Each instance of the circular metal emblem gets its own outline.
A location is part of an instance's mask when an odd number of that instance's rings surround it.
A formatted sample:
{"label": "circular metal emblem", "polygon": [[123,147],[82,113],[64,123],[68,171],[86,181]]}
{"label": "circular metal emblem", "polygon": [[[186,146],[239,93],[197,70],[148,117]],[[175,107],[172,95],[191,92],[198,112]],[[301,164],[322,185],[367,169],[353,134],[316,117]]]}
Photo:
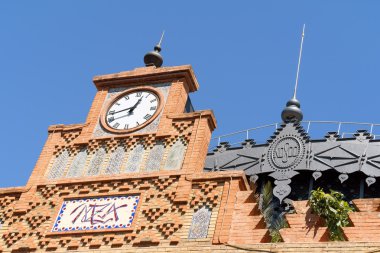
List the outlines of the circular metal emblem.
{"label": "circular metal emblem", "polygon": [[292,170],[300,163],[304,156],[305,148],[304,144],[301,139],[297,136],[283,136],[273,142],[269,148],[268,153],[269,162],[271,166],[274,170],[283,172]]}

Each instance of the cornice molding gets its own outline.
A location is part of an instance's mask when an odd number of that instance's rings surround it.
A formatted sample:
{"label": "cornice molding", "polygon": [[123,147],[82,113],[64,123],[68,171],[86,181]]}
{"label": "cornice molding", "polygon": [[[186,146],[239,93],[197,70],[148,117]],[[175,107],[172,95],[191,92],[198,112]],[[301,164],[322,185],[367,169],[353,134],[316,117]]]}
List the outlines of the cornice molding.
{"label": "cornice molding", "polygon": [[92,80],[99,91],[105,87],[116,87],[122,85],[127,85],[150,84],[157,83],[166,81],[176,81],[180,79],[185,79],[189,91],[191,92],[198,91],[199,85],[191,65],[182,65],[184,66],[166,67],[159,68],[153,67],[147,67],[137,68],[131,71],[127,71],[111,74],[96,76]]}

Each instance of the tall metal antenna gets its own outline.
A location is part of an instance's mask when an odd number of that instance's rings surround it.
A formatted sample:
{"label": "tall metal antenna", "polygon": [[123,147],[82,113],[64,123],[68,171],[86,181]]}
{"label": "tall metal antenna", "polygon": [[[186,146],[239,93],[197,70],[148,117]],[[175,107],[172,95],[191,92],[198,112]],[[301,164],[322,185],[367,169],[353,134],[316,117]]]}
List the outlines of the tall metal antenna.
{"label": "tall metal antenna", "polygon": [[289,100],[286,104],[286,106],[283,110],[281,114],[281,116],[282,120],[286,123],[293,121],[300,122],[303,118],[303,114],[300,108],[301,106],[300,102],[296,99],[298,85],[299,73],[302,55],[304,36],[305,29],[305,25],[304,23],[303,28],[301,42],[299,56],[297,69],[296,80],[294,90],[293,98]]}
{"label": "tall metal antenna", "polygon": [[161,45],[165,32],[165,30],[163,30],[160,40],[158,44],[158,46],[162,46]]}
{"label": "tall metal antenna", "polygon": [[296,95],[298,86],[299,73],[301,61],[302,56],[303,44],[305,32],[305,25],[304,23],[303,28],[301,42],[299,54],[298,64],[297,69],[296,80],[294,89],[294,93],[293,98],[296,99]]}

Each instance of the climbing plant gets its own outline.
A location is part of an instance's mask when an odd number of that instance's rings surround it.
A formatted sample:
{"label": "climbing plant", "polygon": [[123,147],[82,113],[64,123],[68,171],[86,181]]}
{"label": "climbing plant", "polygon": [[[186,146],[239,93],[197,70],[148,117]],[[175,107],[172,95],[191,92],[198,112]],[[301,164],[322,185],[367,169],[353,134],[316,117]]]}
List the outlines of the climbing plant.
{"label": "climbing plant", "polygon": [[282,241],[281,235],[280,235],[279,231],[281,228],[288,227],[288,225],[284,217],[284,213],[278,199],[273,197],[273,188],[271,182],[267,181],[263,186],[261,191],[260,198],[260,203],[259,208],[263,216],[270,234],[271,238],[271,242],[278,242]]}
{"label": "climbing plant", "polygon": [[348,225],[349,223],[348,213],[354,210],[349,206],[348,202],[344,200],[344,195],[341,193],[330,189],[330,193],[325,193],[320,187],[316,190],[312,190],[309,198],[309,202],[313,212],[317,214],[321,217],[325,219],[329,232],[330,240],[337,241],[341,241],[345,240],[343,233],[342,228]]}

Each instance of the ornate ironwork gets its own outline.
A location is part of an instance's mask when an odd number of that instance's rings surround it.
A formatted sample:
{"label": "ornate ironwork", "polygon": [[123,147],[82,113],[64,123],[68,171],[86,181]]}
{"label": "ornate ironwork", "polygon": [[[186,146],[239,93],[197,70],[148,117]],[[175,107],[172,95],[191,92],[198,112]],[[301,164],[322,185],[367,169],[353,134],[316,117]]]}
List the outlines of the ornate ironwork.
{"label": "ornate ironwork", "polygon": [[341,138],[337,132],[328,132],[324,139],[311,140],[303,128],[299,123],[290,122],[282,124],[265,144],[256,145],[254,140],[250,139],[243,142],[241,146],[237,147],[231,147],[228,142],[221,142],[213,152],[208,154],[204,171],[242,170],[250,177],[252,181],[256,181],[260,176],[267,175],[275,179],[274,184],[273,194],[281,201],[291,193],[291,178],[303,171],[313,171],[313,175],[314,180],[318,180],[326,170],[334,170],[340,173],[339,178],[341,183],[347,180],[352,173],[360,171],[367,176],[365,181],[368,186],[376,182],[376,178],[380,176],[380,140],[374,140],[372,135],[366,130],[359,130],[350,138]]}

